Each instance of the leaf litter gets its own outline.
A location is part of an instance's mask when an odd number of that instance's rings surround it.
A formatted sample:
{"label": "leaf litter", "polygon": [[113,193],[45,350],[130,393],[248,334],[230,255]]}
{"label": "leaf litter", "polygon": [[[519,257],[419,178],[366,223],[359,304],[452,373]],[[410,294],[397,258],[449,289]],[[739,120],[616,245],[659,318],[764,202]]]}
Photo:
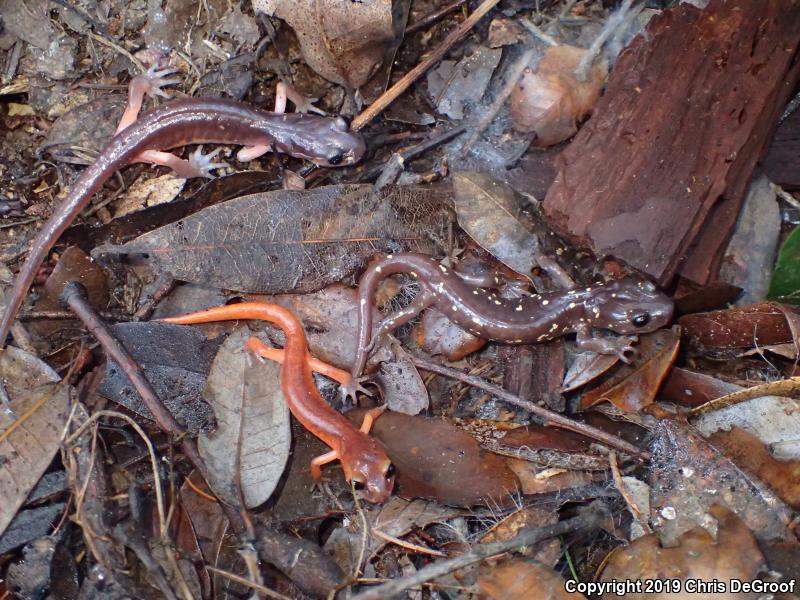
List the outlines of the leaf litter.
{"label": "leaf litter", "polygon": [[[25,308],[0,359],[3,389],[15,414],[0,415],[0,575],[20,598],[46,587],[64,597],[93,597],[110,592],[136,597],[323,596],[344,587],[356,598],[482,593],[491,598],[581,597],[567,583],[671,577],[682,582],[789,577],[796,516],[798,319],[793,308],[796,232],[790,232],[795,189],[777,190],[752,170],[785,99],[744,67],[768,55],[759,77],[783,84],[789,64],[768,44],[794,44],[783,29],[797,9],[770,0],[752,21],[722,2],[641,11],[629,1],[612,13],[600,2],[522,4],[363,1],[351,2],[262,0],[238,7],[219,2],[47,9],[35,1],[23,10],[0,0],[6,18],[0,40],[5,69],[1,93],[10,99],[0,173],[9,182],[0,249],[12,270],[32,229],[109,140],[124,99],[115,90],[147,66],[177,70],[174,96],[226,96],[266,107],[279,79],[313,95],[330,114],[357,114],[352,126],[367,140],[367,157],[355,168],[323,169],[269,152],[249,169],[204,184],[138,165],[122,169],[37,273],[38,300]],[[329,449],[290,418],[279,384],[279,365],[254,360],[242,343],[252,334],[245,324],[184,328],[135,321],[235,302],[247,294],[287,307],[301,319],[313,356],[347,372],[355,358],[359,275],[375,255],[408,251],[428,253],[466,279],[492,273],[504,281],[481,285],[508,299],[630,275],[637,266],[677,298],[681,329],[640,336],[632,366],[609,356],[578,352],[570,339],[533,346],[500,345],[466,333],[432,310],[379,341],[368,365],[370,392],[349,415],[355,424],[375,401],[390,406],[369,433],[385,446],[397,472],[397,485],[384,505],[368,505],[332,466],[316,486],[307,464]],[[75,320],[59,303],[63,285],[81,279],[100,318],[127,321],[111,327],[111,337],[129,351],[135,367],[109,359],[97,327]],[[384,312],[403,309],[416,288],[412,277],[394,276],[380,291]],[[139,368],[176,424],[164,432],[140,398]],[[347,410],[337,382],[315,375],[315,383],[333,408]],[[712,165],[691,158],[710,154],[697,140],[709,140],[735,158]],[[696,90],[714,90],[718,102],[698,120]],[[260,338],[280,348],[285,337],[266,326]],[[42,493],[45,478],[60,474],[63,484]],[[729,48],[736,60],[714,60],[718,48]],[[569,209],[569,220],[558,218],[559,202]],[[739,119],[733,127],[713,107]],[[690,208],[674,210],[674,196]]]}

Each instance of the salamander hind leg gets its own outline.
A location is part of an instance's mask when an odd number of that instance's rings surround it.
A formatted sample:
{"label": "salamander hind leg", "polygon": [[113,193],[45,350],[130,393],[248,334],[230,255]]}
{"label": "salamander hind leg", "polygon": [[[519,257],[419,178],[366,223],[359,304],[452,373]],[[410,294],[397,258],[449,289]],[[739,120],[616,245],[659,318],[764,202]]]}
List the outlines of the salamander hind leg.
{"label": "salamander hind leg", "polygon": [[222,150],[218,149],[206,155],[202,154],[202,145],[196,151],[191,154],[189,159],[185,160],[171,153],[153,150],[148,150],[136,156],[135,161],[170,167],[177,175],[188,178],[198,177],[213,178],[211,171],[216,169],[228,167],[226,162],[214,162],[213,158]]}
{"label": "salamander hind leg", "polygon": [[426,290],[421,290],[416,296],[411,303],[386,317],[379,323],[373,336],[365,351],[369,353],[373,351],[380,340],[384,335],[415,319],[421,312],[432,305],[435,300],[434,295]]}

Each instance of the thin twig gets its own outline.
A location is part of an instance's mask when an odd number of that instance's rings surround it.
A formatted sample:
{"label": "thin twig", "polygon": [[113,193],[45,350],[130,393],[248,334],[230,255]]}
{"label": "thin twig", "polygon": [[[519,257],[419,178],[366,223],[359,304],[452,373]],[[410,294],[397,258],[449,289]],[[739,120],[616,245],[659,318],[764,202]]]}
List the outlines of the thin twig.
{"label": "thin twig", "polygon": [[[18,321],[61,320],[74,320],[76,315],[72,312],[67,310],[42,310],[38,311],[31,311],[20,313],[18,317]],[[131,316],[119,311],[101,311],[97,313],[101,318],[107,321],[127,321],[131,320]]]}
{"label": "thin twig", "polygon": [[712,400],[693,408],[689,412],[689,418],[694,418],[706,413],[718,410],[753,399],[766,396],[780,396],[794,398],[796,402],[796,397],[800,391],[800,377],[792,377],[787,379],[761,384],[748,388],[742,389]]}
{"label": "thin twig", "polygon": [[160,301],[170,294],[173,289],[175,289],[177,283],[174,279],[164,276],[161,280],[158,288],[154,291],[150,297],[145,299],[135,312],[132,320],[139,321],[147,319],[152,313]]}
{"label": "thin twig", "polygon": [[609,453],[609,464],[611,469],[612,477],[615,486],[626,503],[634,518],[646,533],[653,533],[646,518],[643,516],[642,511],[632,496],[627,486],[623,480],[618,464],[616,454],[612,449]]}
{"label": "thin twig", "polygon": [[432,25],[460,7],[466,3],[466,0],[457,0],[446,6],[432,12],[407,27],[405,31],[406,36],[426,28]]}
{"label": "thin twig", "polygon": [[487,382],[481,378],[466,374],[454,369],[440,365],[428,360],[413,356],[411,356],[412,363],[419,368],[429,371],[457,380],[486,391],[513,405],[518,406],[542,418],[547,426],[553,426],[572,431],[594,439],[613,448],[647,461],[651,455],[647,452],[641,450],[623,439],[586,424],[574,421],[558,413],[551,411],[536,404],[522,399],[498,386]]}
{"label": "thin twig", "polygon": [[[102,320],[87,299],[85,289],[80,283],[72,281],[66,284],[61,295],[61,301],[69,307],[98,341],[106,353],[115,361],[131,383],[161,429],[181,441],[181,448],[186,456],[205,480],[210,480],[206,466],[200,455],[193,440],[187,436],[185,431],[163,404],[153,389],[140,366]],[[243,531],[240,514],[226,503],[220,503],[237,535]]]}
{"label": "thin twig", "polygon": [[217,574],[231,581],[252,589],[271,598],[274,598],[278,600],[292,600],[292,599],[263,586],[255,584],[252,582],[238,575],[207,565],[204,567],[209,571]]}
{"label": "thin twig", "polygon": [[608,516],[607,506],[598,500],[591,504],[577,516],[551,526],[521,530],[513,539],[476,545],[469,551],[455,558],[434,563],[423,568],[409,576],[395,579],[356,595],[351,600],[378,600],[392,597],[401,592],[485,559],[508,552],[568,533],[596,528]]}
{"label": "thin twig", "polygon": [[446,553],[428,548],[423,546],[411,543],[373,528],[371,534],[385,541],[413,551],[418,553],[430,555],[438,557],[447,557]]}
{"label": "thin twig", "polygon": [[147,70],[143,63],[129,52],[125,49],[112,41],[90,31],[87,33],[91,38],[115,50],[127,58],[143,73]]}
{"label": "thin twig", "polygon": [[369,169],[359,178],[363,181],[369,180],[380,173],[380,176],[375,185],[375,189],[378,190],[395,181],[397,176],[392,177],[387,174],[393,165],[399,165],[399,170],[396,174],[398,177],[406,162],[434,147],[457,137],[466,131],[466,126],[459,126],[443,133],[425,140],[399,153],[394,153],[386,164],[378,164]]}
{"label": "thin twig", "polygon": [[395,100],[407,89],[424,73],[444,56],[449,49],[464,36],[497,4],[500,0],[485,0],[480,6],[452,32],[446,38],[428,57],[405,75],[396,83],[379,97],[376,101],[360,114],[356,116],[352,123],[351,128],[354,132],[360,130]]}

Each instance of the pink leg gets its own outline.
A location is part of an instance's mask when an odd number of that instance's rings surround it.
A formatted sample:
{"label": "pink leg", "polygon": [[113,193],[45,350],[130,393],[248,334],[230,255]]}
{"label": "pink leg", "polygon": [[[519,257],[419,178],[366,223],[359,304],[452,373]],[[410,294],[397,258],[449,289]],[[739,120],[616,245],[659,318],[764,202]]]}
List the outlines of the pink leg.
{"label": "pink leg", "polygon": [[222,149],[218,149],[206,155],[202,155],[202,145],[191,155],[189,160],[185,160],[171,153],[152,150],[145,151],[138,155],[135,160],[137,162],[144,162],[169,167],[180,176],[189,178],[198,177],[205,177],[209,178],[213,177],[210,173],[211,170],[230,166],[223,162],[213,162],[213,158]]}
{"label": "pink leg", "polygon": [[380,416],[388,409],[388,405],[382,405],[382,406],[369,410],[365,415],[360,428],[360,431],[366,434],[370,431],[375,420]]}
{"label": "pink leg", "polygon": [[[326,113],[313,105],[310,101],[295,90],[289,85],[283,82],[278,82],[276,89],[274,112],[280,114],[286,113],[287,100],[292,102],[299,113],[312,112],[325,116]],[[263,155],[272,149],[270,145],[256,145],[242,148],[237,154],[237,160],[241,162],[248,162]]]}
{"label": "pink leg", "polygon": [[310,469],[313,480],[319,480],[321,477],[321,467],[324,465],[339,459],[338,451],[332,450],[331,451],[315,458],[311,462]]}
{"label": "pink leg", "polygon": [[175,73],[174,70],[167,69],[158,71],[155,66],[151,66],[145,74],[134,77],[129,84],[128,95],[128,104],[116,130],[115,135],[129,126],[137,119],[142,106],[145,95],[169,98],[168,94],[160,88],[178,83],[179,79],[169,79],[165,76]]}
{"label": "pink leg", "polygon": [[[128,104],[118,125],[115,135],[119,133],[135,122],[141,109],[145,95],[158,96],[169,98],[168,94],[160,88],[178,83],[180,79],[167,79],[166,76],[175,72],[169,69],[159,71],[153,66],[144,74],[133,78],[129,84],[128,97]],[[202,147],[191,155],[190,160],[185,160],[173,154],[155,150],[148,150],[138,155],[132,162],[145,162],[169,167],[179,175],[185,177],[211,177],[210,171],[219,168],[229,166],[223,162],[213,162],[213,158],[219,151],[215,151],[207,155],[202,155]]]}
{"label": "pink leg", "polygon": [[271,150],[271,146],[265,145],[257,145],[255,146],[248,146],[241,149],[237,154],[237,160],[241,162],[248,162],[263,155]]}
{"label": "pink leg", "polygon": [[296,107],[296,111],[302,113],[313,112],[322,116],[326,116],[325,112],[312,104],[312,101],[306,98],[289,85],[283,82],[279,82],[276,87],[276,95],[274,112],[283,113],[286,109],[287,99],[291,101]]}

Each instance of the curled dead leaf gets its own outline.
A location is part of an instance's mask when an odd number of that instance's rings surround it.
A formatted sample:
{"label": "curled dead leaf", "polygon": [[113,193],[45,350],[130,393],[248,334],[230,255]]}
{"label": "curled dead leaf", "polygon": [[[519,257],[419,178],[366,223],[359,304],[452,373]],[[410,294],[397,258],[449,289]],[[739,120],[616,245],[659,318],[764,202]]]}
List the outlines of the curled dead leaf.
{"label": "curled dead leaf", "polygon": [[342,2],[338,0],[253,0],[253,10],[283,19],[294,30],[299,40],[304,58],[310,67],[322,77],[351,89],[357,88],[364,84],[381,64],[387,46],[393,42],[395,37],[392,20],[392,0],[361,0],[357,2]]}
{"label": "curled dead leaf", "polygon": [[604,61],[596,62],[585,81],[578,81],[573,73],[585,54],[586,50],[566,45],[549,47],[535,70],[527,69],[509,98],[511,114],[515,129],[521,132],[536,133],[536,145],[549,146],[566,140],[577,132],[577,122],[591,112],[599,97],[608,72],[608,64]]}
{"label": "curled dead leaf", "polygon": [[635,412],[651,404],[655,399],[657,391],[677,356],[680,340],[679,336],[673,330],[661,330],[641,337],[640,348],[641,358],[637,358],[631,366],[623,365],[616,375],[603,384],[587,392],[581,397],[580,408],[584,410],[602,401],[608,401],[621,410],[628,412]]}

